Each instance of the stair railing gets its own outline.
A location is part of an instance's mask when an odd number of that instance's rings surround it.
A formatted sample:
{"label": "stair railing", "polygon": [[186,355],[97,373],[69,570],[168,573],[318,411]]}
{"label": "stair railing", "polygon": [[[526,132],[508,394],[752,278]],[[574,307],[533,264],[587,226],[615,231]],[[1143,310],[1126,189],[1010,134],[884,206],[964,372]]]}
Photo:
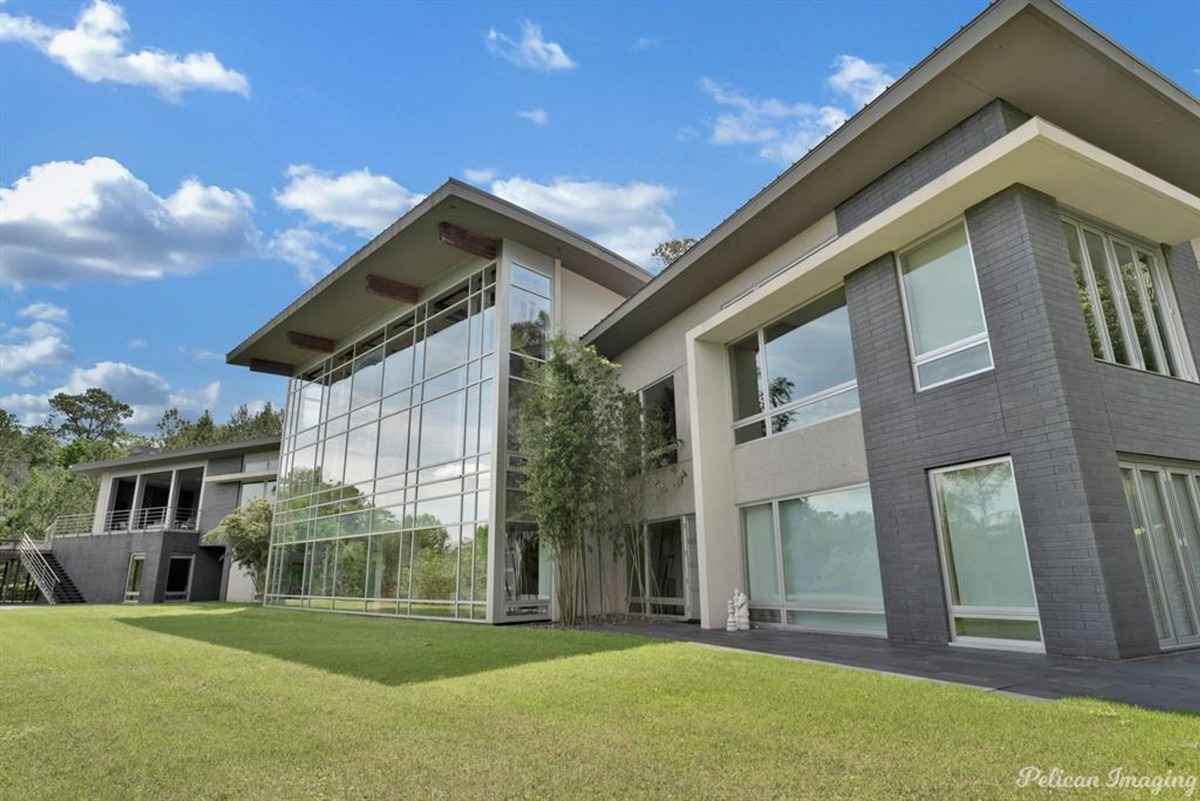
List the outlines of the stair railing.
{"label": "stair railing", "polygon": [[31,576],[48,603],[52,605],[57,603],[56,590],[60,582],[58,575],[51,567],[33,540],[26,533],[18,546],[18,551],[21,561],[27,572]]}

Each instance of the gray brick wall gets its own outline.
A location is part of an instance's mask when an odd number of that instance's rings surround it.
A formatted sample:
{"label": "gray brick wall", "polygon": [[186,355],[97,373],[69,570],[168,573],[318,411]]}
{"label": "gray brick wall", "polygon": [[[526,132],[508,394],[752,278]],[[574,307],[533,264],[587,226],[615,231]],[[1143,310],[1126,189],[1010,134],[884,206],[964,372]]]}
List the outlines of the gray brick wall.
{"label": "gray brick wall", "polygon": [[[1092,361],[1054,200],[1024,187],[1013,187],[966,212],[995,363],[993,372],[917,394],[914,389],[897,278],[891,255],[866,266],[846,279],[890,635],[901,640],[945,641],[948,627],[927,471],[937,467],[1008,454],[1013,460],[1046,644],[1049,652],[1111,658],[1151,652],[1157,648],[1120,485],[1113,439],[1105,426],[1106,404],[1095,388],[1097,370],[1113,370]],[[1138,375],[1137,380],[1167,380]]]}
{"label": "gray brick wall", "polygon": [[998,99],[989,103],[966,119],[882,175],[836,208],[836,217],[839,235],[846,232],[938,177],[1029,119],[1028,115],[1004,101]]}

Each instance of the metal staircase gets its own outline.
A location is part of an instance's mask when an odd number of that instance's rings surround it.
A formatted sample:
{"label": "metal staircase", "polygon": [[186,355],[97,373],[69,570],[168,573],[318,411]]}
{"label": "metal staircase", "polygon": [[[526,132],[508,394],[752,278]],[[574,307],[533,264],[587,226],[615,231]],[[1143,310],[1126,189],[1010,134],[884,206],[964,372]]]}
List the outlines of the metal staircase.
{"label": "metal staircase", "polygon": [[43,552],[29,536],[25,534],[18,546],[18,552],[22,564],[42,594],[48,604],[73,603],[83,603],[85,599],[73,583],[54,555],[49,552]]}

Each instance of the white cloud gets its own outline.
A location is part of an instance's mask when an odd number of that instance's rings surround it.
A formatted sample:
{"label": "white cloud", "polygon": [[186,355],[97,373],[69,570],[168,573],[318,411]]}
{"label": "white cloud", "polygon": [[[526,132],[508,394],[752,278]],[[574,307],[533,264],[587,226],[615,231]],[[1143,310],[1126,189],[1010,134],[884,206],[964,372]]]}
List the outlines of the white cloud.
{"label": "white cloud", "polygon": [[649,264],[651,252],[656,245],[674,235],[675,225],[666,208],[673,198],[674,191],[663,185],[635,181],[624,184],[558,178],[547,184],[519,177],[495,180],[490,189],[495,194],[594,239],[612,250],[638,263]]}
{"label": "white cloud", "polygon": [[884,65],[868,62],[857,56],[842,54],[834,61],[835,73],[828,78],[829,87],[851,99],[860,107],[872,101],[897,79],[888,73]]}
{"label": "white cloud", "polygon": [[259,233],[252,219],[253,202],[247,193],[204,184],[194,177],[184,180],[175,192],[163,198],[121,164],[110,158],[94,157],[82,162],[51,162],[34,166],[8,188],[0,187],[0,282],[20,287],[25,281],[60,285],[82,278],[156,279],[168,274],[193,272],[213,260],[251,254],[258,249]]}
{"label": "white cloud", "polygon": [[829,105],[820,106],[805,102],[792,103],[773,98],[757,98],[746,95],[734,88],[706,78],[701,81],[701,87],[718,105],[732,110],[718,116],[713,124],[710,141],[718,145],[741,144],[757,144],[762,157],[775,161],[791,163],[843,123],[847,116],[843,110]]}
{"label": "white cloud", "polygon": [[549,113],[544,109],[538,108],[528,110],[518,111],[517,116],[527,120],[540,127],[546,126],[549,121]]}
{"label": "white cloud", "polygon": [[131,338],[127,343],[127,347],[131,350],[140,350],[145,348],[148,343],[144,338]]}
{"label": "white cloud", "polygon": [[286,171],[288,182],[284,189],[275,193],[275,200],[282,207],[303,213],[311,222],[329,224],[354,231],[364,236],[374,236],[426,197],[410,191],[388,176],[373,174],[366,168],[335,175],[320,171],[309,165],[290,165]]}
{"label": "white cloud", "polygon": [[494,168],[466,168],[463,172],[464,177],[470,182],[478,184],[484,184],[492,180],[498,175],[498,171]]}
{"label": "white cloud", "polygon": [[67,321],[66,310],[51,304],[34,304],[19,310],[18,315],[33,320],[28,326],[12,326],[4,328],[4,336],[0,343],[0,376],[20,376],[18,382],[29,387],[29,378],[32,370],[65,362],[72,355],[64,331],[57,323]]}
{"label": "white cloud", "polygon": [[651,37],[643,36],[637,39],[634,44],[634,49],[643,51],[658,47],[662,43],[659,39]]}
{"label": "white cloud", "polygon": [[59,29],[48,26],[27,16],[19,17],[0,12],[0,40],[18,41],[31,45],[81,78],[90,82],[110,81],[123,84],[149,86],[168,99],[177,100],[187,91],[204,90],[231,92],[248,97],[250,84],[243,74],[225,67],[212,52],[198,52],[181,55],[151,48],[129,53],[126,48],[130,27],[121,6],[102,0],[94,0],[80,14],[73,28]]}
{"label": "white cloud", "polygon": [[333,240],[318,231],[304,227],[293,227],[276,233],[268,244],[268,252],[296,267],[298,276],[302,283],[311,284],[318,280],[330,267],[330,254],[341,249]]}
{"label": "white cloud", "polygon": [[856,110],[882,93],[895,79],[883,66],[852,55],[841,55],[833,62],[834,71],[826,80],[833,93],[850,101],[852,108],[846,108],[842,103],[820,104],[750,96],[731,86],[706,78],[701,80],[701,89],[727,111],[720,113],[712,124],[710,142],[720,145],[746,144],[757,145],[760,157],[787,165],[799,159],[845,122]]}
{"label": "white cloud", "polygon": [[485,42],[489,51],[519,67],[541,71],[553,71],[574,69],[577,65],[558,43],[545,41],[541,27],[528,19],[521,22],[521,36],[519,41],[490,28],[485,37]]}
{"label": "white cloud", "polygon": [[180,345],[178,348],[179,352],[197,362],[223,360],[223,354],[206,349],[197,347]]}
{"label": "white cloud", "polygon": [[40,382],[40,377],[35,373],[29,372],[17,377],[16,382],[21,388],[31,388],[38,385]]}
{"label": "white cloud", "polygon": [[35,320],[54,323],[66,323],[69,319],[69,314],[67,309],[48,302],[38,302],[25,307],[17,312],[18,316]]}

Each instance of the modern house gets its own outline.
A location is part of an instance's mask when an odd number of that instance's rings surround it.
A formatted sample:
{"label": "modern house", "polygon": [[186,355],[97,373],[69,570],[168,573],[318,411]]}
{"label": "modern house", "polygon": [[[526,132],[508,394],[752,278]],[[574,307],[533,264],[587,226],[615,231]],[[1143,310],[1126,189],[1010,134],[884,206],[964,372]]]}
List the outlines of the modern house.
{"label": "modern house", "polygon": [[100,603],[222,600],[251,602],[256,598],[250,576],[232,561],[225,546],[203,544],[202,537],[239,505],[258,498],[274,498],[280,438],[273,436],[193,448],[149,452],[117,459],[76,465],[73,470],[95,477],[100,485],[94,513],[59,516],[40,542],[32,541],[0,558],[17,583],[9,582],[10,595],[30,601],[30,585],[36,585],[42,597],[58,600]]}
{"label": "modern house", "polygon": [[549,221],[457,181],[445,184],[228,354],[228,362],[290,378],[267,603],[353,612],[505,622],[549,617],[551,567],[522,503],[520,446],[508,434],[527,371],[551,329],[579,336],[622,365],[624,382],[668,414],[679,437],[677,489],[654,498],[644,531],[658,597],[628,593],[619,603],[721,627],[732,591],[745,588],[760,626],[1119,659],[1200,644],[1200,273],[1200,102],[1052,0],[1000,0],[989,7],[653,279],[622,258]]}

